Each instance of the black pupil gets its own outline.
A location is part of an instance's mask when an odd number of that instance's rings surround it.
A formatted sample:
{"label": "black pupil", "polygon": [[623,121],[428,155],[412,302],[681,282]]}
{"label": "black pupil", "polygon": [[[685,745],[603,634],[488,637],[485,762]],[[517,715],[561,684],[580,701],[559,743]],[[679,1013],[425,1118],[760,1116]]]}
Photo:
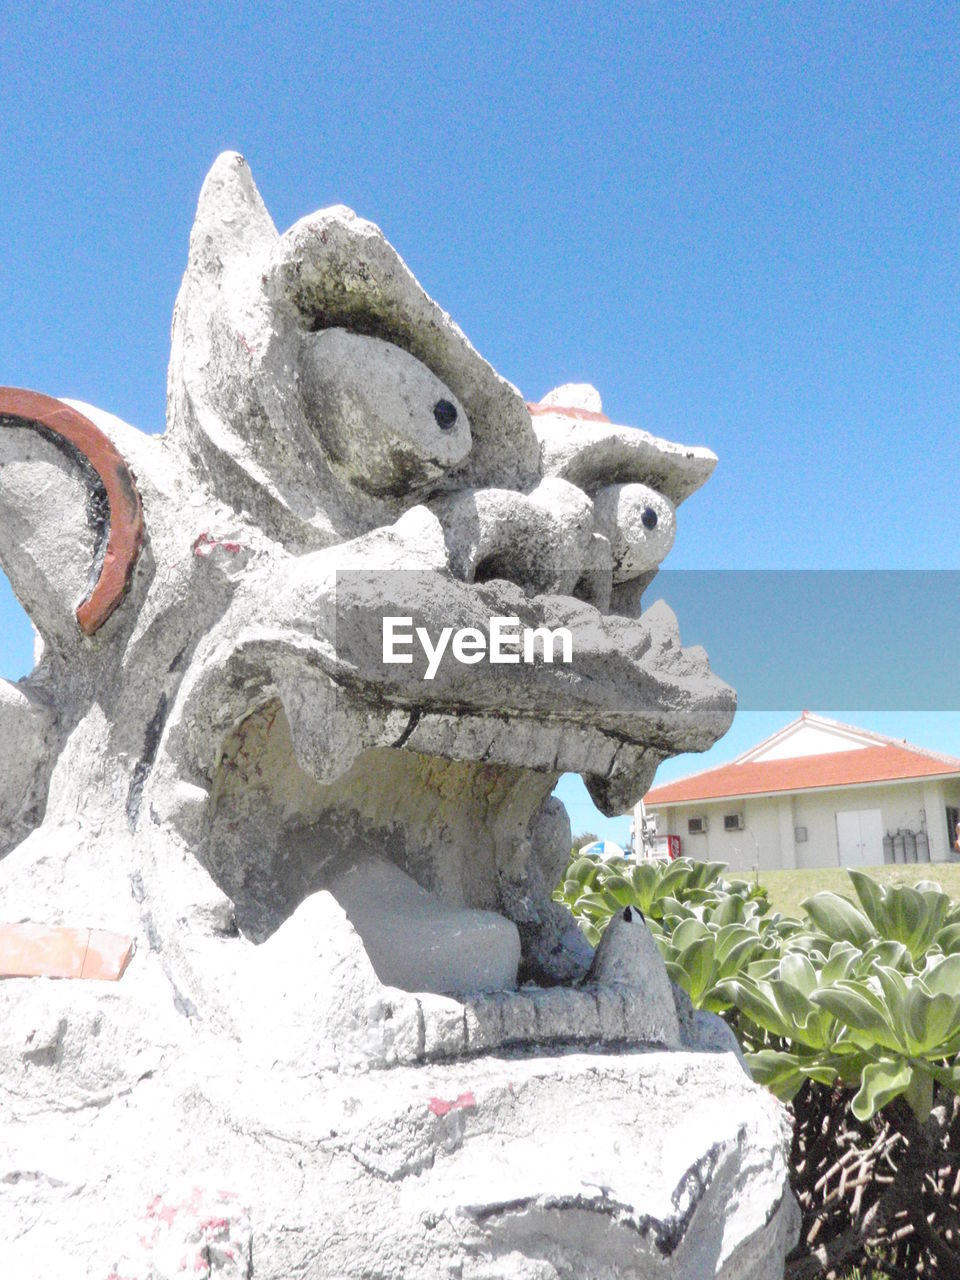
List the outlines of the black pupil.
{"label": "black pupil", "polygon": [[435,419],[440,428],[444,430],[450,429],[455,423],[458,415],[456,407],[449,401],[442,399],[435,404],[433,411]]}
{"label": "black pupil", "polygon": [[650,507],[644,509],[641,518],[642,524],[648,530],[652,530],[657,526],[658,520],[658,516],[655,510]]}

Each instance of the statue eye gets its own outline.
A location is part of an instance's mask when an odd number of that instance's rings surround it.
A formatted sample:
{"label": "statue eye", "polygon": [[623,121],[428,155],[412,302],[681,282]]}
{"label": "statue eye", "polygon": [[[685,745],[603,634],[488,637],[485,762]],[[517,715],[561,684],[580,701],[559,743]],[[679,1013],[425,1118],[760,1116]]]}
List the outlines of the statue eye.
{"label": "statue eye", "polygon": [[641,521],[644,527],[648,530],[652,530],[657,526],[658,520],[658,516],[655,510],[650,507],[646,507],[642,513],[641,517]]}
{"label": "statue eye", "polygon": [[435,405],[433,409],[433,413],[438,426],[443,430],[448,430],[455,424],[458,415],[456,407],[450,402],[444,399],[440,399]]}

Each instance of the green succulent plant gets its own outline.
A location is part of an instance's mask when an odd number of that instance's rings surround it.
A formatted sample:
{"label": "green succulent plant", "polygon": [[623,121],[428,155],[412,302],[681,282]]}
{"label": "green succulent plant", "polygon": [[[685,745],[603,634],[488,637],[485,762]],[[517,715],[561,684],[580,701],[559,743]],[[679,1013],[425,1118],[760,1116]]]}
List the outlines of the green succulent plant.
{"label": "green succulent plant", "polygon": [[672,980],[686,991],[695,1007],[725,1014],[736,1029],[755,1078],[789,1101],[807,1080],[851,1089],[853,1114],[863,1122],[902,1095],[921,1124],[927,1118],[938,1086],[960,1094],[960,908],[931,880],[912,886],[882,886],[860,871],[849,872],[857,901],[835,893],[821,892],[803,902],[804,919],[795,921],[770,911],[766,898],[745,880],[723,880],[724,864],[680,859],[670,863],[575,858],[553,898],[571,908],[588,940],[596,946],[611,915],[627,906],[640,910],[648,923]]}
{"label": "green succulent plant", "polygon": [[646,919],[658,919],[670,908],[688,913],[692,904],[713,901],[717,898],[710,888],[720,876],[725,864],[695,862],[689,859],[679,859],[671,863],[647,862],[634,863],[626,859],[601,860],[589,857],[574,857],[563,880],[551,896],[571,910],[587,940],[596,946],[608,921],[615,912],[628,906],[641,912]]}
{"label": "green succulent plant", "polygon": [[913,961],[918,961],[933,947],[946,951],[960,950],[960,911],[934,881],[922,881],[913,887],[905,885],[881,885],[862,872],[850,870],[849,875],[859,901],[859,907],[844,897],[830,892],[822,892],[806,900],[802,906],[815,925],[826,935],[837,940],[845,940],[862,947],[874,939],[901,943],[909,952]]}
{"label": "green succulent plant", "polygon": [[691,917],[682,921],[671,933],[666,933],[654,923],[650,928],[662,954],[669,977],[687,992],[695,1008],[702,1008],[714,1012],[723,1012],[731,1007],[731,1001],[720,984],[737,973],[764,949],[764,941],[757,929],[739,922],[719,923]]}

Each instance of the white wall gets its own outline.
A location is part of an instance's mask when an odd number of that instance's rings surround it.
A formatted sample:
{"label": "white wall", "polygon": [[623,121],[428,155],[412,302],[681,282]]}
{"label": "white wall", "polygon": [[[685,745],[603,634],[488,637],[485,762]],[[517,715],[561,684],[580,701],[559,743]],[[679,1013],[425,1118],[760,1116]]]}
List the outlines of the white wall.
{"label": "white wall", "polygon": [[794,758],[853,750],[876,745],[879,739],[850,727],[813,717],[792,723],[778,734],[741,756],[738,760],[762,761]]}
{"label": "white wall", "polygon": [[[937,781],[921,780],[897,784],[844,788],[820,792],[799,792],[792,795],[700,802],[695,804],[650,809],[658,815],[658,834],[679,834],[684,855],[699,859],[725,861],[733,871],[750,871],[756,863],[764,870],[839,866],[836,814],[839,810],[880,810],[883,832],[927,830],[932,862],[943,862],[953,857],[946,827],[946,805],[960,806],[960,780]],[[686,829],[689,816],[706,816],[709,828],[705,835],[690,835]],[[724,814],[743,813],[745,830],[730,832],[724,830]],[[795,828],[806,827],[807,841],[794,842]],[[883,857],[881,847],[870,860],[879,864]]]}
{"label": "white wall", "polygon": [[[678,834],[680,838],[683,855],[701,860],[726,862],[733,871],[750,871],[759,860],[761,868],[780,867],[780,849],[779,822],[777,803],[762,798],[758,800],[702,802],[690,807],[672,807],[650,811],[658,814],[658,834]],[[708,830],[705,835],[688,834],[687,818],[694,815],[707,817]],[[724,815],[736,812],[744,814],[745,829],[740,831],[724,831]]]}

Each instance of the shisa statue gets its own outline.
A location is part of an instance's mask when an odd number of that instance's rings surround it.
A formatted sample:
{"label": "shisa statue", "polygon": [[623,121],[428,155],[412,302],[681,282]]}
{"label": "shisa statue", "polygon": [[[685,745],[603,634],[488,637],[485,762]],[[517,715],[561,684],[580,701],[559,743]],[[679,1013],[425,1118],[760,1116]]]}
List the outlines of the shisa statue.
{"label": "shisa statue", "polygon": [[610,423],[593,388],[568,384],[531,406],[479,356],[453,321],[428,297],[376,226],[334,206],[278,235],[241,156],[220,157],[204,184],[174,317],[166,434],[152,437],[93,407],[9,388],[0,390],[0,561],[38,633],[36,669],[18,684],[0,683],[0,1009],[0,1275],[137,1280],[178,1275],[356,1277],[775,1279],[796,1227],[785,1162],[788,1128],[779,1104],[750,1081],[721,1022],[683,1005],[640,918],[615,920],[595,955],[550,895],[570,855],[570,822],[553,792],[560,773],[579,772],[603,813],[620,813],[645,792],[663,758],[708,747],[729,727],[736,700],[699,649],[683,648],[669,608],[641,602],[673,540],[677,507],[710,477],[715,456]]}

